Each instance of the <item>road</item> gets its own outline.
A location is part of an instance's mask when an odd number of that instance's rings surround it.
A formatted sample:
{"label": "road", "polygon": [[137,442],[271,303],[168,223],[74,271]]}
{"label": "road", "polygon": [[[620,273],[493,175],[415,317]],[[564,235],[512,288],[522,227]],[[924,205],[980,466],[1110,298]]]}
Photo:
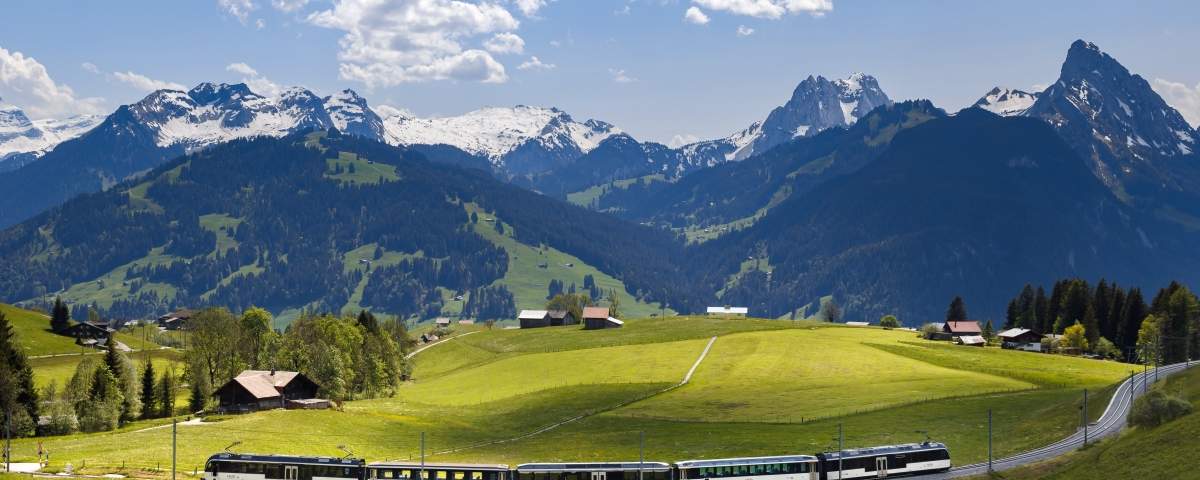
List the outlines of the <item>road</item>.
{"label": "road", "polygon": [[[1117,389],[1104,413],[1097,421],[1089,425],[1087,439],[1089,443],[1117,433],[1125,427],[1134,398],[1141,395],[1148,383],[1152,384],[1157,376],[1153,369],[1124,381]],[[1070,436],[1050,445],[993,461],[993,470],[998,471],[1011,469],[1064,455],[1080,448],[1084,442],[1084,430],[1080,429]],[[966,477],[986,474],[988,470],[987,462],[956,467],[945,473],[909,477],[934,480]],[[1157,374],[1159,379],[1195,366],[1199,363],[1182,363],[1159,367]]]}

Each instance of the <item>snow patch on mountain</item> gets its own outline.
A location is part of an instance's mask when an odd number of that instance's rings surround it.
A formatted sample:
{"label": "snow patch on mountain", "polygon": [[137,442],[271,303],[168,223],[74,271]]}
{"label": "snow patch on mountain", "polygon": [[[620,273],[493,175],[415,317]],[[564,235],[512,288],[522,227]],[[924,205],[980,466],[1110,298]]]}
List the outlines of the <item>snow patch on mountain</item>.
{"label": "snow patch on mountain", "polygon": [[582,154],[590,151],[607,138],[622,131],[613,125],[595,120],[579,123],[558,109],[519,105],[515,107],[488,107],[457,116],[433,118],[419,118],[405,114],[398,114],[384,119],[385,141],[395,145],[444,144],[457,147],[469,153],[487,157],[495,164],[502,164],[504,156],[530,141],[534,141],[547,148],[577,148]]}
{"label": "snow patch on mountain", "polygon": [[1031,93],[1016,89],[1009,88],[995,87],[971,106],[984,109],[1001,116],[1019,116],[1025,113],[1036,101],[1039,93]]}
{"label": "snow patch on mountain", "polygon": [[39,157],[60,143],[83,134],[90,130],[103,121],[103,117],[96,115],[77,116],[61,120],[53,119],[30,120],[23,110],[15,105],[7,104],[0,100],[0,162],[17,155],[26,154]]}

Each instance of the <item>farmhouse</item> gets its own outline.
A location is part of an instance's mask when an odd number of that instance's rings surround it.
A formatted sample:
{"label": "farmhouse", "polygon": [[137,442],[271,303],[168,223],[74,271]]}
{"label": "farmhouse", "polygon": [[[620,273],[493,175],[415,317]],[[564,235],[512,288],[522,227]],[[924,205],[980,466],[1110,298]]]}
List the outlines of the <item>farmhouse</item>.
{"label": "farmhouse", "polygon": [[75,338],[76,344],[81,345],[95,347],[105,347],[111,339],[112,335],[116,331],[106,323],[85,321],[73,324],[63,331],[63,334]]}
{"label": "farmhouse", "polygon": [[216,390],[212,395],[218,399],[219,405],[218,410],[222,412],[243,412],[279,408],[328,408],[329,401],[316,398],[319,386],[307,377],[299,372],[246,370]]}
{"label": "farmhouse", "polygon": [[1001,332],[997,335],[1001,338],[1002,344],[1002,348],[1039,352],[1041,351],[1041,343],[1042,335],[1034,332],[1032,330],[1020,328],[1013,328]]}
{"label": "farmhouse", "polygon": [[608,316],[608,308],[604,307],[585,307],[583,311],[583,317],[584,329],[588,330],[612,328],[619,328],[624,325],[624,321]]}
{"label": "farmhouse", "polygon": [[977,321],[948,321],[943,324],[942,332],[949,335],[954,338],[962,336],[978,336],[983,333]]}
{"label": "farmhouse", "polygon": [[984,337],[977,335],[962,335],[955,337],[955,342],[960,345],[983,347],[988,343]]}
{"label": "farmhouse", "polygon": [[157,324],[167,330],[178,330],[186,326],[195,313],[194,311],[184,308],[163,315],[157,318]]}
{"label": "farmhouse", "polygon": [[740,316],[744,317],[748,315],[748,307],[736,307],[724,306],[722,307],[707,307],[706,311],[706,315]]}
{"label": "farmhouse", "polygon": [[435,319],[435,325],[439,327],[448,327],[451,323],[450,319],[446,317],[439,317]]}
{"label": "farmhouse", "polygon": [[579,321],[569,310],[549,310],[548,313],[550,324],[551,326],[574,325],[579,323]]}
{"label": "farmhouse", "polygon": [[522,310],[517,317],[521,328],[523,329],[547,327],[551,325],[549,314],[549,312],[545,310]]}

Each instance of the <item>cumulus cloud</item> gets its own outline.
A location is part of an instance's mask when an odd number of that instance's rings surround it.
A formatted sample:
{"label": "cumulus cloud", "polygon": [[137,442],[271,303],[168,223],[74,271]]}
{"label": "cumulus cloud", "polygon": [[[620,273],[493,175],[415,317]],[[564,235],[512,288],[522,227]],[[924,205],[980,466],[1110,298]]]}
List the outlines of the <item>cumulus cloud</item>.
{"label": "cumulus cloud", "polygon": [[34,118],[57,118],[80,114],[96,114],[103,113],[103,98],[79,98],[69,86],[55,82],[42,64],[32,57],[0,47],[0,98],[21,108]]}
{"label": "cumulus cloud", "polygon": [[668,143],[667,146],[671,148],[677,148],[700,141],[696,135],[685,133],[683,134],[675,134]]}
{"label": "cumulus cloud", "polygon": [[614,82],[619,83],[630,83],[636,81],[637,79],[627,74],[627,72],[623,69],[616,69],[610,68],[609,72]]}
{"label": "cumulus cloud", "polygon": [[90,73],[97,74],[101,73],[100,69],[94,64],[90,62],[84,62],[80,65],[82,69]]}
{"label": "cumulus cloud", "polygon": [[742,37],[753,35],[755,32],[754,28],[747,27],[743,25],[739,25],[736,30],[737,36]]}
{"label": "cumulus cloud", "polygon": [[1167,103],[1180,112],[1187,122],[1194,127],[1200,126],[1200,82],[1194,87],[1190,87],[1185,84],[1156,78],[1153,83],[1152,87]]}
{"label": "cumulus cloud", "polygon": [[152,79],[144,75],[128,71],[125,72],[116,72],[112,73],[112,77],[118,81],[126,84],[143,91],[150,92],[164,89],[184,91],[186,87],[178,83],[160,80]]}
{"label": "cumulus cloud", "polygon": [[709,23],[710,19],[704,12],[695,6],[691,6],[686,11],[684,17],[684,21],[698,25],[704,25]]}
{"label": "cumulus cloud", "polygon": [[517,9],[521,11],[524,16],[531,17],[536,16],[539,10],[547,4],[547,0],[513,0],[513,2],[517,8]]}
{"label": "cumulus cloud", "polygon": [[485,49],[493,53],[500,54],[518,54],[523,53],[525,42],[520,36],[509,32],[503,32],[495,35],[484,43]]}
{"label": "cumulus cloud", "polygon": [[257,5],[251,0],[217,0],[218,7],[226,13],[236,18],[241,24],[246,25],[250,15],[253,11],[257,9]]}
{"label": "cumulus cloud", "polygon": [[805,13],[815,16],[821,16],[833,9],[832,0],[692,0],[692,3],[710,10],[721,11],[736,15],[770,19],[779,19],[785,15]]}
{"label": "cumulus cloud", "polygon": [[622,16],[631,15],[631,5],[627,4],[620,8],[613,11],[614,15]]}
{"label": "cumulus cloud", "polygon": [[[339,43],[339,74],[342,79],[364,82],[369,88],[435,80],[458,80],[500,83],[507,80],[506,69],[485,50],[464,46],[465,42],[487,35],[515,31],[520,24],[507,9],[496,3],[473,4],[457,0],[407,0],[392,2],[378,2],[370,0],[336,0],[332,8],[311,13],[307,19],[311,24],[345,32]],[[522,2],[516,6],[523,11],[535,12],[544,2]]]}
{"label": "cumulus cloud", "polygon": [[259,73],[258,71],[247,64],[242,62],[239,62],[226,65],[226,70],[232,72],[242,75],[242,81],[249,87],[251,91],[266,96],[276,96],[281,92],[282,88],[278,85]]}
{"label": "cumulus cloud", "polygon": [[557,67],[555,64],[542,62],[537,56],[531,56],[528,60],[520,64],[517,68],[520,70],[551,70]]}

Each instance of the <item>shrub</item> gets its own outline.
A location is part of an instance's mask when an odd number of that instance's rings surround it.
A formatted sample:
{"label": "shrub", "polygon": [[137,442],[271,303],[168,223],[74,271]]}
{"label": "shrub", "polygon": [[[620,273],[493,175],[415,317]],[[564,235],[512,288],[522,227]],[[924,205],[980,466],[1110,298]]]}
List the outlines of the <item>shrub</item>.
{"label": "shrub", "polygon": [[927,339],[931,339],[937,334],[941,332],[941,328],[938,324],[932,323],[926,323],[921,327],[920,332],[920,337]]}
{"label": "shrub", "polygon": [[900,324],[897,318],[893,315],[886,315],[881,318],[880,322],[880,326],[886,329],[900,328]]}
{"label": "shrub", "polygon": [[1129,419],[1130,424],[1141,427],[1154,427],[1166,423],[1190,413],[1193,406],[1185,400],[1167,393],[1160,389],[1155,389],[1135,400]]}

